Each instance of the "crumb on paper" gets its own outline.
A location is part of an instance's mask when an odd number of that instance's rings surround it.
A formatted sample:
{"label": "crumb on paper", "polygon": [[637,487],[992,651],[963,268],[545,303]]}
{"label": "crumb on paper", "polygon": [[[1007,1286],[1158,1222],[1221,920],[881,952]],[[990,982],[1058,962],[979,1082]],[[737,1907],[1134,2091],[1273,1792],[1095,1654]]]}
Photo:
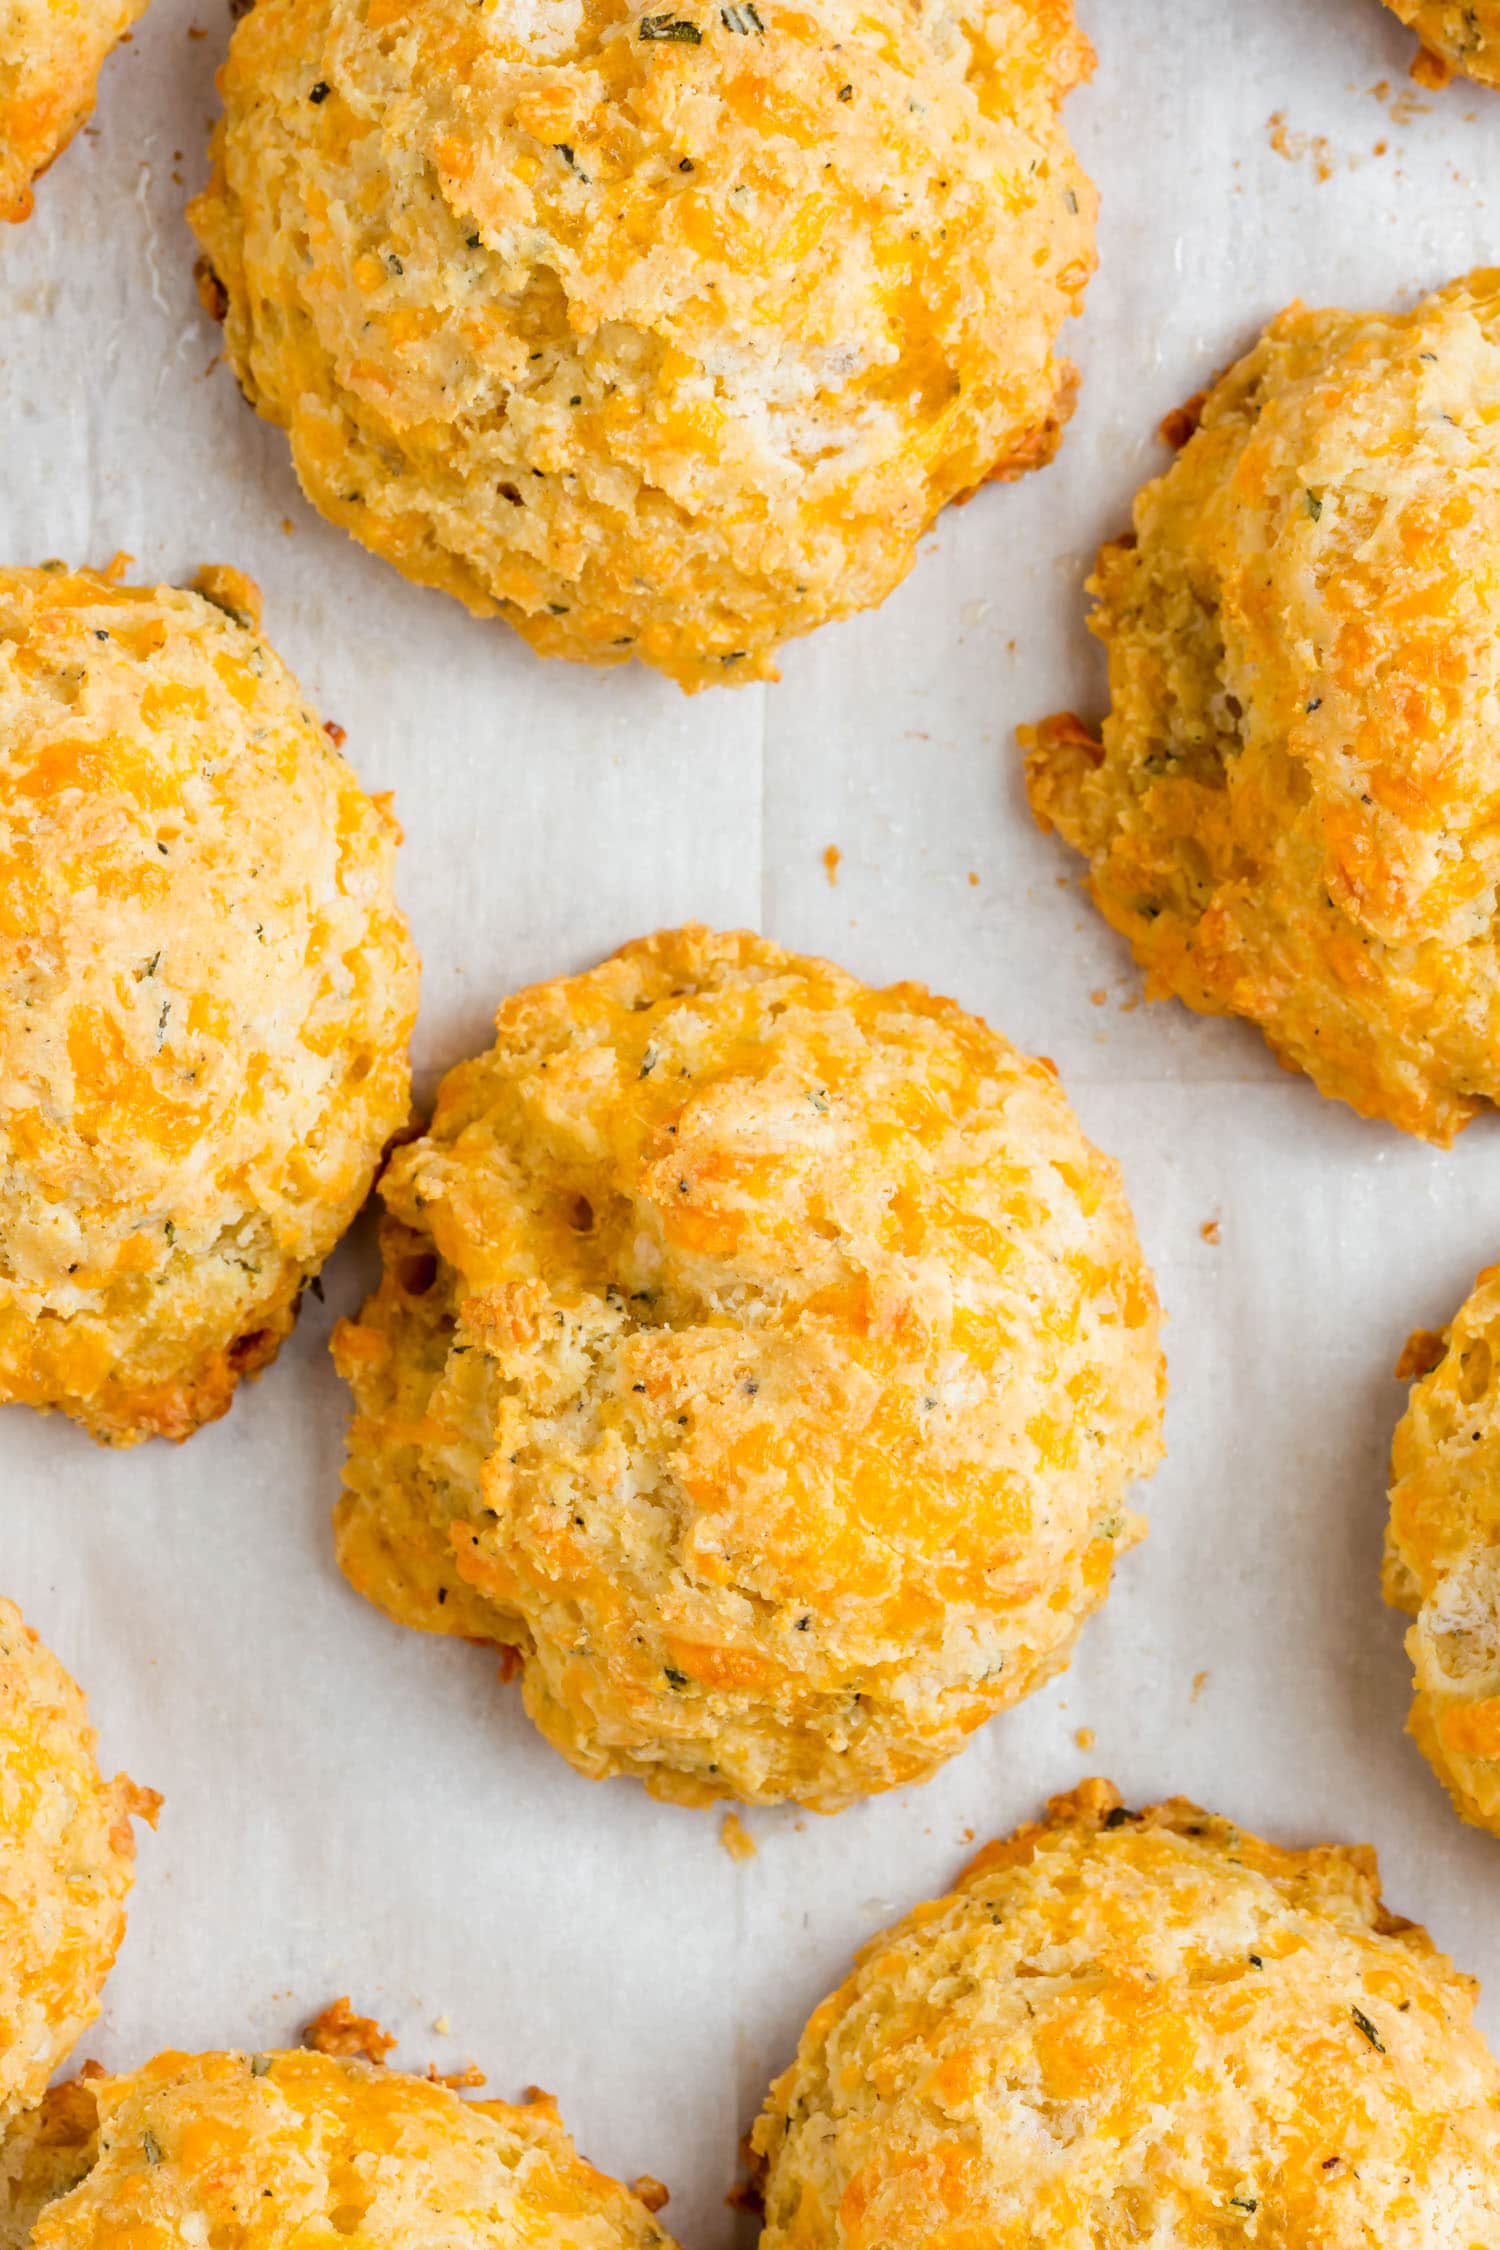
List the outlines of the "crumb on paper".
{"label": "crumb on paper", "polygon": [[[1432,104],[1421,99],[1410,83],[1394,87],[1389,79],[1382,78],[1368,89],[1369,94],[1387,109],[1393,123],[1399,126],[1408,124],[1418,117],[1432,114]],[[1411,75],[1420,85],[1424,82],[1414,68]],[[1450,73],[1441,80],[1442,86],[1448,83]]]}
{"label": "crumb on paper", "polygon": [[664,2183],[649,2174],[642,2174],[630,2183],[630,2193],[654,2215],[667,2206],[670,2200],[670,2192]]}
{"label": "crumb on paper", "polygon": [[968,873],[967,879],[970,887],[979,887],[981,879],[979,872],[971,869]]}
{"label": "crumb on paper", "polygon": [[1191,1686],[1191,1701],[1196,1703],[1208,1683],[1211,1676],[1210,1671],[1205,1668],[1194,1674]]}
{"label": "crumb on paper", "polygon": [[821,854],[822,860],[830,887],[836,887],[838,880],[838,872],[843,854],[837,845],[830,843]]}
{"label": "crumb on paper", "polygon": [[1220,1230],[1221,1226],[1220,1220],[1217,1216],[1203,1222],[1199,1229],[1201,1240],[1211,1245],[1217,1245],[1221,1238]]}
{"label": "crumb on paper", "polygon": [[451,2034],[452,2027],[451,2020],[445,2012],[435,2018],[431,2028],[438,2036],[447,2036]]}
{"label": "crumb on paper", "polygon": [[960,1839],[965,1845],[974,1842],[976,1831],[972,1826],[967,1826],[962,1830]]}
{"label": "crumb on paper", "polygon": [[329,2004],[303,2028],[300,2038],[301,2045],[326,2056],[340,2059],[361,2058],[380,2065],[397,2041],[375,2019],[352,2012],[349,1996],[345,1994]]}
{"label": "crumb on paper", "polygon": [[1091,1727],[1083,1726],[1075,1731],[1074,1740],[1079,1750],[1086,1752],[1092,1750],[1095,1745],[1095,1732]]}
{"label": "crumb on paper", "polygon": [[1320,182],[1332,178],[1336,161],[1331,144],[1326,136],[1293,131],[1287,124],[1285,111],[1278,110],[1272,113],[1267,122],[1268,139],[1274,152],[1289,162],[1312,159],[1315,176]]}
{"label": "crumb on paper", "polygon": [[1395,1379],[1406,1381],[1428,1374],[1438,1365],[1445,1353],[1445,1339],[1441,1332],[1418,1328],[1411,1332],[1405,1342],[1393,1372]]}
{"label": "crumb on paper", "polygon": [[456,2092],[479,2089],[487,2083],[486,2074],[471,2060],[461,2070],[450,2072],[440,2072],[435,2063],[429,2063],[426,2074],[428,2082],[439,2085]]}
{"label": "crumb on paper", "polygon": [[347,740],[347,730],[337,722],[332,720],[328,720],[323,723],[323,730],[328,736],[335,748],[342,749]]}
{"label": "crumb on paper", "polygon": [[736,1861],[745,1861],[757,1856],[758,1846],[735,1812],[726,1813],[721,1824],[719,1840],[723,1849]]}
{"label": "crumb on paper", "polygon": [[295,526],[292,518],[283,516],[280,527],[283,535],[290,536],[294,533]]}
{"label": "crumb on paper", "polygon": [[1106,1004],[1108,997],[1107,989],[1102,987],[1091,990],[1089,997],[1091,1004],[1096,1007],[1101,1007]]}

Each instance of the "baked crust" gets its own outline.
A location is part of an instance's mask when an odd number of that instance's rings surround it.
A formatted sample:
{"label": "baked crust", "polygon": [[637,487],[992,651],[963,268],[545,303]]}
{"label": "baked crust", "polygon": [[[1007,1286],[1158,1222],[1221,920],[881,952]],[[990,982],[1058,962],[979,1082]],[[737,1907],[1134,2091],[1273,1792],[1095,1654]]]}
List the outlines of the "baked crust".
{"label": "baked crust", "polygon": [[256,589],[234,572],[205,573],[206,593],[137,588],[62,567],[0,572],[0,1399],[64,1409],[100,1440],[124,1445],[153,1434],[179,1439],[227,1408],[239,1379],[267,1363],[292,1325],[302,1290],[364,1199],[385,1142],[408,1114],[407,1043],[416,1002],[416,960],[393,896],[396,827],[387,807],[367,797],[259,630]]}
{"label": "baked crust", "polygon": [[100,1995],[124,1934],[125,1900],[133,1879],[135,1818],[154,1822],[160,1799],[120,1775],[106,1783],[97,1766],[95,1736],[82,1692],[12,1603],[0,1597],[0,2137],[23,2111],[40,2102],[49,2079],[99,2012]]}
{"label": "baked crust", "polygon": [[751,2138],[765,2209],[765,2250],[951,2250],[963,2244],[1114,2250],[1149,2241],[1202,2250],[1238,2243],[1357,2250],[1374,2241],[1408,2250],[1460,2250],[1500,2238],[1500,2076],[1471,2020],[1475,1991],[1419,1930],[1383,1909],[1373,1853],[1357,1849],[1280,1850],[1181,1799],[1129,1814],[1111,1785],[1095,1781],[1052,1803],[1046,1819],[984,1849],[950,1892],[867,1944],[848,1980],[812,2014],[794,2063],[774,2084]]}
{"label": "baked crust", "polygon": [[1093,65],[1068,0],[1002,0],[954,11],[934,0],[821,0],[817,8],[685,0],[675,9],[575,0],[539,11],[517,0],[478,10],[458,0],[260,0],[233,35],[209,187],[191,209],[229,359],[250,402],[288,432],[298,476],[312,504],[410,577],[506,619],[542,654],[655,665],[691,689],[772,676],[779,642],[882,599],[910,568],[920,536],[946,502],[1049,459],[1071,407],[1076,373],[1053,349],[1092,272],[1095,201],[1058,121],[1062,97]]}
{"label": "baked crust", "polygon": [[1028,732],[1027,782],[1035,815],[1088,858],[1093,898],[1145,968],[1149,993],[1256,1023],[1279,1060],[1356,1109],[1444,1145],[1500,1091],[1500,977],[1492,903],[1500,872],[1500,726],[1500,436],[1489,407],[1500,372],[1500,274],[1479,271],[1400,314],[1288,309],[1213,387],[1172,466],[1137,496],[1133,535],[1104,547],[1095,566],[1093,629],[1108,649],[1111,709],[1096,739],[1069,717]]}
{"label": "baked crust", "polygon": [[333,1345],[356,1402],[337,1530],[339,1561],[356,1587],[403,1622],[503,1644],[518,1651],[528,1712],[584,1774],[633,1773],[659,1794],[686,1801],[795,1799],[823,1810],[930,1773],[982,1722],[1058,1671],[1140,1525],[1126,1493],[1158,1460],[1163,1383],[1156,1298],[1114,1166],[1085,1141],[1048,1064],[1029,1061],[955,1004],[908,983],[881,991],[754,936],[687,927],[632,944],[594,971],[521,992],[499,1010],[495,1047],[448,1074],[428,1134],[397,1151],[384,1177],[383,1285]]}

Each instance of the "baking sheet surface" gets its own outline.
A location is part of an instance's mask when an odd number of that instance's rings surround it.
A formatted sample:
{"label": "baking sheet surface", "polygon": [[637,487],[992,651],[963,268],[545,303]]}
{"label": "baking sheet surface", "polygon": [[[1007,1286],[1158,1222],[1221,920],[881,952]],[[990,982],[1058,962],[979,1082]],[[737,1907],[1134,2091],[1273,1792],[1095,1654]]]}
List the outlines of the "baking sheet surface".
{"label": "baking sheet surface", "polygon": [[654,676],[541,664],[512,636],[404,583],[313,515],[297,494],[282,438],[243,407],[194,292],[183,199],[198,182],[229,20],[223,0],[158,0],[107,74],[96,124],[40,186],[36,218],[0,242],[0,554],[103,561],[118,547],[162,579],[226,560],[262,581],[268,632],[406,824],[401,887],[425,960],[420,1086],[479,1044],[501,993],[691,914],[831,954],[868,979],[924,978],[1056,1060],[1088,1130],[1121,1159],[1170,1318],[1170,1457],[1145,1496],[1153,1527],[1063,1680],[987,1730],[933,1783],[824,1820],[790,1811],[746,1815],[759,1855],[740,1865],[719,1844],[719,1816],[657,1806],[631,1784],[588,1785],[541,1746],[487,1653],[399,1631],[345,1590],[330,1557],[345,1405],[325,1339],[369,1279],[369,1229],[343,1246],[276,1368],[190,1445],[110,1456],[59,1418],[0,1414],[0,1581],[88,1688],[108,1759],[166,1793],[159,1835],[143,1837],[128,1938],[87,2051],[114,2065],[171,2045],[278,2044],[336,1993],[398,2030],[405,2064],[480,2062],[498,2094],[544,2084],[596,2163],[670,2182],[669,2220],[688,2250],[729,2243],[737,2142],[807,2014],[866,1934],[949,1881],[971,1846],[1089,1771],[1110,1773],[1134,1802],[1181,1790],[1285,1841],[1367,1838],[1380,1846],[1388,1897],[1491,1985],[1484,2020],[1500,2040],[1500,1845],[1461,1829],[1402,1729],[1410,1685],[1400,1621],[1379,1600],[1385,1456],[1404,1392],[1389,1374],[1410,1328],[1442,1325],[1500,1245],[1500,1124],[1480,1122],[1446,1155],[1359,1121],[1277,1070],[1249,1030],[1136,1002],[1134,972],[1023,805],[1013,726],[1064,705],[1097,712],[1102,682],[1078,590],[1089,556],[1165,457],[1152,432],[1285,302],[1392,302],[1500,254],[1500,96],[1409,87],[1410,39],[1374,0],[1080,0],[1101,67],[1069,118],[1104,198],[1100,270],[1070,345],[1086,374],[1081,409],[1054,467],[947,516],[886,608],[789,649],[780,685],[686,698]]}

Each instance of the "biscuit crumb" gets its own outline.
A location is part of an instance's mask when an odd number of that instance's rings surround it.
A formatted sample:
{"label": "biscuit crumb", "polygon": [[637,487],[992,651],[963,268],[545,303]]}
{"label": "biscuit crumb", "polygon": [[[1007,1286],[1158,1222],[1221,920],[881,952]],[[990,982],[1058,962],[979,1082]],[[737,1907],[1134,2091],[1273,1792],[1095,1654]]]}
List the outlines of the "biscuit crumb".
{"label": "biscuit crumb", "polygon": [[822,860],[830,887],[837,887],[839,866],[843,855],[839,847],[834,844],[828,844],[821,855]]}
{"label": "biscuit crumb", "polygon": [[1174,450],[1181,450],[1197,431],[1208,395],[1207,389],[1200,389],[1178,407],[1171,410],[1158,424],[1158,436]]}
{"label": "biscuit crumb", "polygon": [[642,2174],[630,2183],[630,2191],[653,2215],[667,2206],[670,2200],[670,2191],[662,2182],[648,2174]]}
{"label": "biscuit crumb", "polygon": [[1211,1674],[1207,1668],[1196,1672],[1192,1681],[1190,1701],[1196,1703],[1209,1681]]}
{"label": "biscuit crumb", "polygon": [[452,2029],[451,2020],[445,2013],[435,2018],[432,2027],[433,2031],[441,2036],[448,2036]]}
{"label": "biscuit crumb", "polygon": [[305,2025],[299,2038],[302,2046],[329,2057],[343,2059],[358,2057],[380,2065],[397,2041],[375,2019],[352,2012],[349,1996],[345,1995],[333,2001]]}
{"label": "biscuit crumb", "polygon": [[977,870],[969,870],[967,878],[968,882],[971,887],[979,887],[981,879]]}
{"label": "biscuit crumb", "polygon": [[1199,1228],[1200,1236],[1204,1242],[1216,1246],[1220,1241],[1220,1220],[1216,1217],[1202,1223]]}
{"label": "biscuit crumb", "polygon": [[1428,1374],[1439,1364],[1446,1350],[1444,1333],[1419,1328],[1412,1331],[1406,1340],[1393,1372],[1394,1379],[1406,1381]]}
{"label": "biscuit crumb", "polygon": [[459,2071],[447,2073],[440,2072],[434,2063],[429,2063],[426,2075],[428,2081],[456,2092],[476,2089],[487,2084],[486,2074],[471,2060]]}
{"label": "biscuit crumb", "polygon": [[1095,1744],[1095,1731],[1090,1727],[1079,1727],[1075,1732],[1074,1739],[1079,1751],[1091,1751]]}
{"label": "biscuit crumb", "polygon": [[745,1861],[757,1856],[758,1848],[752,1837],[736,1814],[731,1811],[725,1815],[720,1828],[720,1842],[723,1849],[736,1861]]}
{"label": "biscuit crumb", "polygon": [[1287,125],[1285,111],[1277,110],[1267,121],[1268,140],[1273,151],[1288,161],[1295,162],[1311,157],[1316,178],[1321,182],[1332,177],[1336,162],[1331,145],[1326,136],[1293,131]]}

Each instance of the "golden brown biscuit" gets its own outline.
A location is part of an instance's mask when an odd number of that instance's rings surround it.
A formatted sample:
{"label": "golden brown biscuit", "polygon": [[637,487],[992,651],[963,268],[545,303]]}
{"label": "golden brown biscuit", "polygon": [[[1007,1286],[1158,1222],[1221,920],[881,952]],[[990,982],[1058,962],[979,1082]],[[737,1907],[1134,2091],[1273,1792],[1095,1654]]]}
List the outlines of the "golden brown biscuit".
{"label": "golden brown biscuit", "polygon": [[148,0],[0,0],[0,221],[24,221],[33,209],[32,183],[53,162],[92,113],[100,69],[114,47],[143,12]]}
{"label": "golden brown biscuit", "polygon": [[461,2100],[445,2087],[360,2063],[294,2053],[163,2055],[132,2075],[93,2081],[100,2122],[98,2160],[83,2181],[42,2209],[30,2237],[31,2250],[169,2250],[169,2245],[254,2244],[256,2250],[309,2250],[312,2245],[346,2243],[357,2250],[566,2250],[674,2250],[669,2236],[639,2199],[581,2159],[545,2097],[529,2107]]}
{"label": "golden brown biscuit", "polygon": [[690,687],[772,676],[779,642],[882,599],[911,567],[919,537],[945,503],[1051,457],[1076,379],[1052,348],[1092,272],[1095,198],[1060,129],[1059,102],[1093,62],[1067,0],[1004,0],[953,10],[935,0],[821,0],[818,6],[568,0],[542,11],[517,0],[261,0],[233,34],[210,185],[190,213],[208,260],[203,282],[243,389],[260,412],[289,431],[296,470],[312,503],[408,576],[509,620],[539,652],[610,664],[640,657]]}
{"label": "golden brown biscuit", "polygon": [[80,2183],[98,2158],[97,2111],[90,2080],[81,2078],[48,2090],[37,2107],[20,2112],[7,2126],[0,2120],[0,2250],[30,2250],[33,2228],[42,2208]]}
{"label": "golden brown biscuit", "polygon": [[1416,31],[1422,43],[1422,53],[1411,74],[1430,86],[1442,86],[1458,71],[1489,85],[1500,85],[1500,0],[1385,0],[1402,21]]}
{"label": "golden brown biscuit", "polygon": [[1108,1783],[1092,1782],[1053,1802],[1047,1820],[983,1851],[953,1891],[867,1944],[849,1980],[813,2013],[794,2063],[773,2086],[751,2140],[763,2177],[767,2250],[1131,2250],[1146,2243],[1181,2250],[1479,2250],[1500,2240],[1500,2076],[1470,2018],[1476,1991],[1415,1927],[1383,1911],[1373,1853],[1358,1849],[1279,1850],[1181,1800],[1129,1815]]}
{"label": "golden brown biscuit", "polygon": [[582,1773],[631,1773],[678,1801],[795,1799],[821,1810],[932,1773],[980,1723],[1057,1672],[1108,1586],[1113,1559],[1142,1533],[1126,1491],[1157,1462],[1163,1385],[1156,1298],[1114,1166],[1086,1142],[1048,1064],[1026,1060],[986,1025],[915,984],[880,990],[753,936],[689,928],[634,943],[592,972],[531,989],[501,1007],[493,1049],[447,1075],[428,1135],[396,1152],[383,1181],[385,1281],[333,1348],[357,1402],[337,1531],[340,1563],[357,1588],[405,1623],[498,1642],[519,1653],[529,1714]]}
{"label": "golden brown biscuit", "polygon": [[1500,1835],[1500,1386],[1500,1267],[1485,1270],[1449,1329],[1416,1364],[1419,1374],[1393,1442],[1389,1522],[1384,1577],[1386,1599],[1416,1617],[1405,1642],[1415,1668],[1416,1691],[1409,1727],[1466,1821]]}
{"label": "golden brown biscuit", "polygon": [[181,1438],[228,1406],[239,1375],[265,1364],[292,1325],[300,1292],[363,1201],[384,1142],[405,1117],[417,965],[392,893],[395,821],[365,794],[256,626],[254,587],[233,573],[205,574],[214,594],[123,587],[88,571],[0,569],[0,1399],[62,1408],[102,1440],[126,1444],[152,1433]]}
{"label": "golden brown biscuit", "polygon": [[1046,722],[1031,739],[1028,776],[1033,812],[1088,857],[1094,900],[1130,942],[1153,994],[1256,1022],[1279,1059],[1358,1110],[1444,1144],[1500,1092],[1500,967],[1492,905],[1500,871],[1500,426],[1492,410],[1500,375],[1500,272],[1478,272],[1402,314],[1286,311],[1206,396],[1198,426],[1170,470],[1138,495],[1134,536],[1103,549],[1090,587],[1098,603],[1091,625],[1108,649],[1112,707],[1099,743],[1073,720]]}
{"label": "golden brown biscuit", "polygon": [[98,2012],[100,1994],[122,1938],[134,1858],[133,1816],[153,1822],[160,1799],[121,1776],[104,1783],[96,1763],[96,1740],[80,1690],[10,1602],[0,1598],[0,2134],[21,2110],[39,2101],[50,2077]]}

